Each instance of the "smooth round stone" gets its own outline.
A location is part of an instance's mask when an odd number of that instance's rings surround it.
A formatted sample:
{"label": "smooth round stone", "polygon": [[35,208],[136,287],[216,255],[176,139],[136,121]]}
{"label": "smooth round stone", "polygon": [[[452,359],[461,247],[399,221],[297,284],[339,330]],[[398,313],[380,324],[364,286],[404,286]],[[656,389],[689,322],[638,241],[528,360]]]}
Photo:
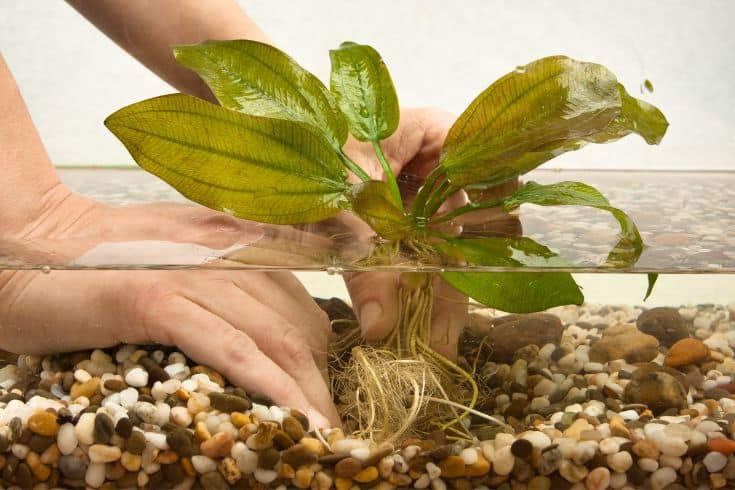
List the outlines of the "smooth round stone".
{"label": "smooth round stone", "polygon": [[622,451],[608,456],[607,459],[608,464],[613,471],[618,472],[625,472],[632,466],[633,462],[632,457],[630,453],[626,451]]}
{"label": "smooth round stone", "polygon": [[[367,448],[367,441],[360,439],[356,439],[346,438],[334,442],[331,446],[333,454],[345,455],[349,454],[352,450],[360,448]],[[368,455],[369,453],[369,447],[368,449]]]}
{"label": "smooth round stone", "polygon": [[342,478],[351,478],[358,474],[363,468],[361,462],[355,458],[347,457],[339,461],[335,466],[335,476]]}
{"label": "smooth round stone", "polygon": [[68,455],[64,455],[59,458],[58,465],[59,471],[61,475],[71,480],[80,480],[84,479],[87,469],[88,464],[86,458],[82,452],[78,451]]}
{"label": "smooth round stone", "polygon": [[62,455],[70,455],[78,445],[78,440],[75,431],[74,425],[70,423],[64,423],[59,429],[57,436],[57,443],[59,450]]}
{"label": "smooth round stone", "polygon": [[258,453],[249,449],[250,448],[245,447],[243,451],[235,457],[236,462],[238,467],[243,474],[248,475],[253,473],[257,469],[258,459]]}
{"label": "smooth round stone", "polygon": [[79,442],[83,444],[90,445],[94,443],[94,437],[95,413],[83,413],[80,417],[75,427],[76,436]]}
{"label": "smooth round stone", "polygon": [[197,473],[204,474],[216,471],[217,467],[217,463],[212,459],[206,456],[202,455],[196,455],[191,458],[192,465]]}
{"label": "smooth round stone", "polygon": [[604,467],[597,467],[590,471],[585,480],[586,488],[589,490],[604,490],[608,488],[610,484],[611,475],[609,469]]}
{"label": "smooth round stone", "polygon": [[193,446],[190,432],[182,428],[171,430],[166,436],[166,441],[169,447],[181,457],[190,457],[193,453]]}
{"label": "smooth round stone", "polygon": [[670,467],[677,470],[682,466],[683,462],[681,457],[670,456],[663,454],[659,458],[659,462],[660,466],[665,467]]}
{"label": "smooth round stone", "polygon": [[648,458],[640,458],[638,461],[638,465],[641,470],[651,473],[657,470],[659,466],[658,461],[654,459]]}
{"label": "smooth round stone", "polygon": [[86,370],[80,369],[76,369],[73,375],[75,380],[81,383],[83,383],[88,381],[93,377]]}
{"label": "smooth round stone", "polygon": [[138,391],[134,388],[126,388],[119,393],[120,397],[120,405],[129,410],[133,408],[135,404],[138,400],[139,395]]}
{"label": "smooth round stone", "polygon": [[715,473],[720,471],[726,466],[727,462],[727,456],[721,453],[717,452],[709,452],[704,458],[702,462],[710,473]]}
{"label": "smooth round stone", "polygon": [[46,411],[39,411],[30,416],[28,420],[28,428],[35,433],[44,436],[53,436],[57,434],[59,428],[56,414]]}
{"label": "smooth round stone", "polygon": [[146,447],[146,439],[144,435],[141,431],[134,430],[130,436],[126,441],[125,446],[125,450],[133,454],[140,455],[142,454]]}
{"label": "smooth round stone", "polygon": [[676,471],[672,468],[664,467],[660,468],[653,472],[650,478],[651,487],[655,489],[661,489],[665,488],[677,480],[677,475]]}
{"label": "smooth round stone", "polygon": [[192,417],[186,407],[177,406],[172,408],[170,413],[170,417],[171,421],[180,426],[185,427],[189,427],[192,422]]}
{"label": "smooth round stone", "polygon": [[131,435],[133,430],[133,425],[128,417],[121,417],[117,422],[115,426],[115,433],[124,439],[128,439]]}
{"label": "smooth round stone", "polygon": [[[684,441],[688,441],[691,437],[691,429],[687,426],[683,424],[675,423],[667,425],[663,428],[663,433],[672,438],[678,438]],[[716,428],[720,427],[715,423]]]}
{"label": "smooth round stone", "polygon": [[200,449],[203,454],[212,458],[224,457],[229,454],[231,448],[233,447],[234,443],[233,437],[226,433],[218,433],[209,439],[202,442],[200,446]]}
{"label": "smooth round stone", "polygon": [[492,460],[494,472],[500,475],[507,475],[511,473],[513,469],[515,458],[511,450],[511,446],[509,445],[495,449]]}
{"label": "smooth round stone", "polygon": [[106,475],[106,469],[104,463],[90,463],[85,474],[84,482],[91,487],[98,488],[104,483]]}
{"label": "smooth round stone", "polygon": [[88,455],[91,463],[110,463],[120,459],[122,453],[119,447],[100,444],[95,444],[89,447]]}
{"label": "smooth round stone", "polygon": [[618,453],[619,449],[620,449],[620,445],[617,440],[610,438],[606,438],[599,442],[599,449],[602,454],[609,455],[613,454]]}
{"label": "smooth round stone", "polygon": [[266,485],[274,481],[278,477],[278,473],[273,470],[267,470],[260,468],[255,470],[253,474],[256,480],[261,483]]}
{"label": "smooth round stone", "polygon": [[134,387],[143,387],[147,385],[149,376],[147,371],[140,367],[134,367],[127,372],[125,376],[125,381],[129,386]]}
{"label": "smooth round stone", "polygon": [[527,431],[520,434],[520,438],[527,440],[535,447],[539,449],[543,449],[551,445],[551,440],[548,435],[540,431]]}
{"label": "smooth round stone", "polygon": [[212,407],[225,413],[240,412],[244,412],[250,409],[252,405],[249,400],[238,396],[224,393],[212,392],[209,395],[210,402]]}
{"label": "smooth round stone", "polygon": [[721,426],[715,422],[711,420],[704,420],[697,425],[696,430],[706,435],[712,432],[718,432],[722,431]]}
{"label": "smooth round stone", "polygon": [[93,436],[94,442],[97,444],[108,444],[114,433],[115,426],[111,418],[104,413],[101,412],[96,414],[94,421]]}
{"label": "smooth round stone", "polygon": [[166,434],[162,433],[152,432],[144,432],[144,437],[147,442],[154,447],[160,450],[165,450],[169,449],[167,441]]}
{"label": "smooth round stone", "polygon": [[465,465],[474,465],[478,460],[478,454],[475,448],[469,447],[471,448],[466,448],[461,451],[460,456],[464,461]]}
{"label": "smooth round stone", "polygon": [[678,438],[665,438],[664,440],[658,447],[662,454],[679,457],[687,453],[688,447],[687,443],[683,440]]}

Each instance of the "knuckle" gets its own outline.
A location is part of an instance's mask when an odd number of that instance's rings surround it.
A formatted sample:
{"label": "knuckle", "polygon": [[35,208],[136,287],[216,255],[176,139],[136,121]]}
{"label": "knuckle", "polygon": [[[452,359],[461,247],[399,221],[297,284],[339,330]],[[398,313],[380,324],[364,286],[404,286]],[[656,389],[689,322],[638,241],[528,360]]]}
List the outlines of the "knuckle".
{"label": "knuckle", "polygon": [[312,351],[300,331],[296,327],[290,326],[285,331],[281,339],[281,349],[287,359],[294,365],[302,365],[312,360]]}
{"label": "knuckle", "polygon": [[226,350],[224,353],[228,365],[235,369],[251,361],[254,353],[258,351],[258,348],[253,340],[241,331],[234,329],[230,329],[225,340]]}
{"label": "knuckle", "polygon": [[161,323],[160,319],[167,316],[167,312],[172,311],[175,307],[176,298],[179,297],[177,290],[167,281],[156,281],[150,285],[142,287],[134,285],[126,290],[134,292],[129,296],[130,301],[128,314],[132,325],[138,326],[144,333],[146,339],[169,345],[173,344],[171,330],[165,327],[166,323]]}

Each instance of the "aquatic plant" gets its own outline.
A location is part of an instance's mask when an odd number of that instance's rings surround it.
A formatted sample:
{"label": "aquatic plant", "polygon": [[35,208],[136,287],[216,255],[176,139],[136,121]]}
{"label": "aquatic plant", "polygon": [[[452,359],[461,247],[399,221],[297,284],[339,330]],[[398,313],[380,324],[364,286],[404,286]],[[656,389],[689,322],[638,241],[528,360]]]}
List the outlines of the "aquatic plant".
{"label": "aquatic plant", "polygon": [[[220,106],[183,94],[161,96],[128,106],[111,115],[104,123],[120,139],[141,167],[165,180],[191,200],[245,219],[277,224],[303,224],[327,219],[345,210],[360,217],[376,234],[375,248],[362,264],[390,264],[407,257],[424,264],[500,267],[571,267],[559,255],[527,237],[465,237],[445,229],[463,214],[493,207],[511,212],[524,204],[590,206],[611,213],[620,226],[619,240],[602,266],[625,267],[633,264],[643,251],[643,242],[634,222],[593,187],[576,181],[543,185],[529,181],[506,197],[475,201],[441,214],[441,206],[457,191],[488,188],[512,181],[556,156],[591,143],[607,143],[636,132],[650,144],[659,144],[669,124],[656,107],[631,96],[605,66],[560,56],[545,57],[513,70],[483,91],[458,118],[445,139],[437,167],[427,176],[409,207],[403,202],[397,180],[379,143],[395,132],[399,122],[399,104],[391,78],[381,56],[370,46],[346,42],[330,53],[332,68],[329,89],[282,51],[261,42],[213,41],[173,48],[177,60],[200,75],[220,102]],[[340,348],[351,352],[348,375],[337,376],[336,386],[356,429],[381,438],[395,437],[423,414],[426,403],[460,399],[470,410],[478,396],[472,375],[429,347],[433,274],[478,302],[508,312],[532,312],[563,304],[581,304],[583,295],[569,272],[485,272],[444,270],[428,274],[405,274],[400,298],[402,309],[399,323],[377,351],[360,346],[354,331],[343,337]],[[349,135],[372,145],[386,180],[373,180],[343,149]],[[452,404],[445,429],[463,417]],[[349,171],[357,177],[358,183],[348,181]]]}

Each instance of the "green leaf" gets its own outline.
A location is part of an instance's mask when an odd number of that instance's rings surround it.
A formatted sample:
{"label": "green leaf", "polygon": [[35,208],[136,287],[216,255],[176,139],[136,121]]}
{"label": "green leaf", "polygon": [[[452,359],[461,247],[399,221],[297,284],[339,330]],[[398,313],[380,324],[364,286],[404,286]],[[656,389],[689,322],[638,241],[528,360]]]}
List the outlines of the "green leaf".
{"label": "green leaf", "polygon": [[489,307],[512,313],[527,313],[539,311],[556,306],[571,304],[581,304],[584,300],[581,291],[569,273],[557,272],[444,272],[439,275],[456,289],[479,302]]}
{"label": "green leaf", "polygon": [[[563,272],[440,272],[441,277],[458,290],[487,306],[508,312],[521,313],[540,311],[555,306],[570,304],[581,304],[584,299],[583,294],[570,273]],[[474,265],[505,267],[561,267],[568,266],[546,247],[526,237],[515,238],[493,237],[474,239],[453,239],[435,245],[444,255]]]}
{"label": "green leaf", "polygon": [[376,141],[387,138],[396,130],[399,120],[399,106],[394,86],[387,68],[377,51],[369,46],[346,42],[337,49],[330,51],[331,68],[330,87],[337,100],[339,106],[347,118],[350,131],[359,141]]}
{"label": "green leaf", "polygon": [[621,112],[601,134],[590,136],[589,141],[596,143],[604,143],[617,140],[631,133],[639,134],[648,144],[660,144],[667,130],[669,124],[664,115],[658,108],[646,102],[630,96],[622,85],[618,84],[622,105]]}
{"label": "green leaf", "polygon": [[200,44],[175,46],[174,54],[178,62],[196,72],[208,85],[222,106],[248,114],[304,122],[323,133],[334,149],[339,150],[347,139],[347,125],[333,97],[319,79],[303,68],[285,53],[270,45],[250,40],[235,40],[231,41],[206,41]]}
{"label": "green leaf", "polygon": [[[622,97],[616,77],[602,65],[578,61],[562,56],[555,56],[537,60],[506,75],[494,83],[478,96],[452,126],[442,149],[440,163],[446,170],[452,185],[458,188],[473,184],[495,185],[514,178],[565,152],[580,149],[586,142],[611,141],[630,133],[613,129],[630,121],[637,121],[639,130],[649,142],[657,143],[662,135],[657,109],[634,99]],[[627,114],[624,121],[620,118],[621,114]]]}
{"label": "green leaf", "polygon": [[620,225],[621,229],[620,239],[608,256],[607,265],[618,267],[629,266],[636,262],[643,250],[643,242],[637,227],[630,217],[622,211],[610,205],[609,201],[596,189],[588,185],[577,182],[561,182],[547,185],[543,185],[533,182],[528,182],[511,195],[503,200],[503,207],[506,212],[526,203],[544,206],[569,205],[577,205],[593,207],[610,212]]}
{"label": "green leaf", "polygon": [[372,180],[352,186],[348,195],[352,211],[367,223],[377,233],[382,237],[389,240],[399,240],[409,235],[413,230],[412,223],[408,216],[396,205],[388,185],[382,181]]}
{"label": "green leaf", "polygon": [[648,273],[647,276],[648,285],[644,300],[645,301],[649,298],[652,293],[654,287],[659,275],[656,273]]}
{"label": "green leaf", "polygon": [[151,99],[123,108],[107,118],[105,124],[123,143],[140,166],[166,181],[188,198],[211,208],[221,210],[243,218],[278,224],[290,224],[317,221],[337,214],[345,200],[346,173],[339,158],[326,140],[302,123],[247,115],[226,109],[183,94],[176,94]]}

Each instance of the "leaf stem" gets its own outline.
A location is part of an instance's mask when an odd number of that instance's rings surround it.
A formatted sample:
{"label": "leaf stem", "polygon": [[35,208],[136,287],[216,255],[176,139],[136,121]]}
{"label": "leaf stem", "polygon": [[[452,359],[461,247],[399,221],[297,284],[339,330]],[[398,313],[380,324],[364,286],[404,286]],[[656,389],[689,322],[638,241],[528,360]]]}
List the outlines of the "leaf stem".
{"label": "leaf stem", "polygon": [[445,201],[458,190],[448,182],[450,181],[446,180],[442,182],[425,207],[423,211],[424,216],[429,217],[433,216]]}
{"label": "leaf stem", "polygon": [[359,178],[364,182],[371,180],[370,176],[356,163],[340,149],[339,154],[345,166]]}
{"label": "leaf stem", "polygon": [[399,209],[403,210],[404,208],[400,193],[396,179],[378,140],[371,140],[372,145],[385,174],[388,185]]}
{"label": "leaf stem", "polygon": [[477,210],[497,207],[503,205],[505,199],[501,199],[493,201],[487,201],[476,203],[470,203],[455,210],[432,221],[432,223],[436,224],[450,221],[460,215]]}
{"label": "leaf stem", "polygon": [[443,166],[437,166],[427,176],[415,197],[411,210],[411,214],[415,216],[424,216],[422,213],[427,201],[432,194],[435,185],[438,179],[446,173]]}

